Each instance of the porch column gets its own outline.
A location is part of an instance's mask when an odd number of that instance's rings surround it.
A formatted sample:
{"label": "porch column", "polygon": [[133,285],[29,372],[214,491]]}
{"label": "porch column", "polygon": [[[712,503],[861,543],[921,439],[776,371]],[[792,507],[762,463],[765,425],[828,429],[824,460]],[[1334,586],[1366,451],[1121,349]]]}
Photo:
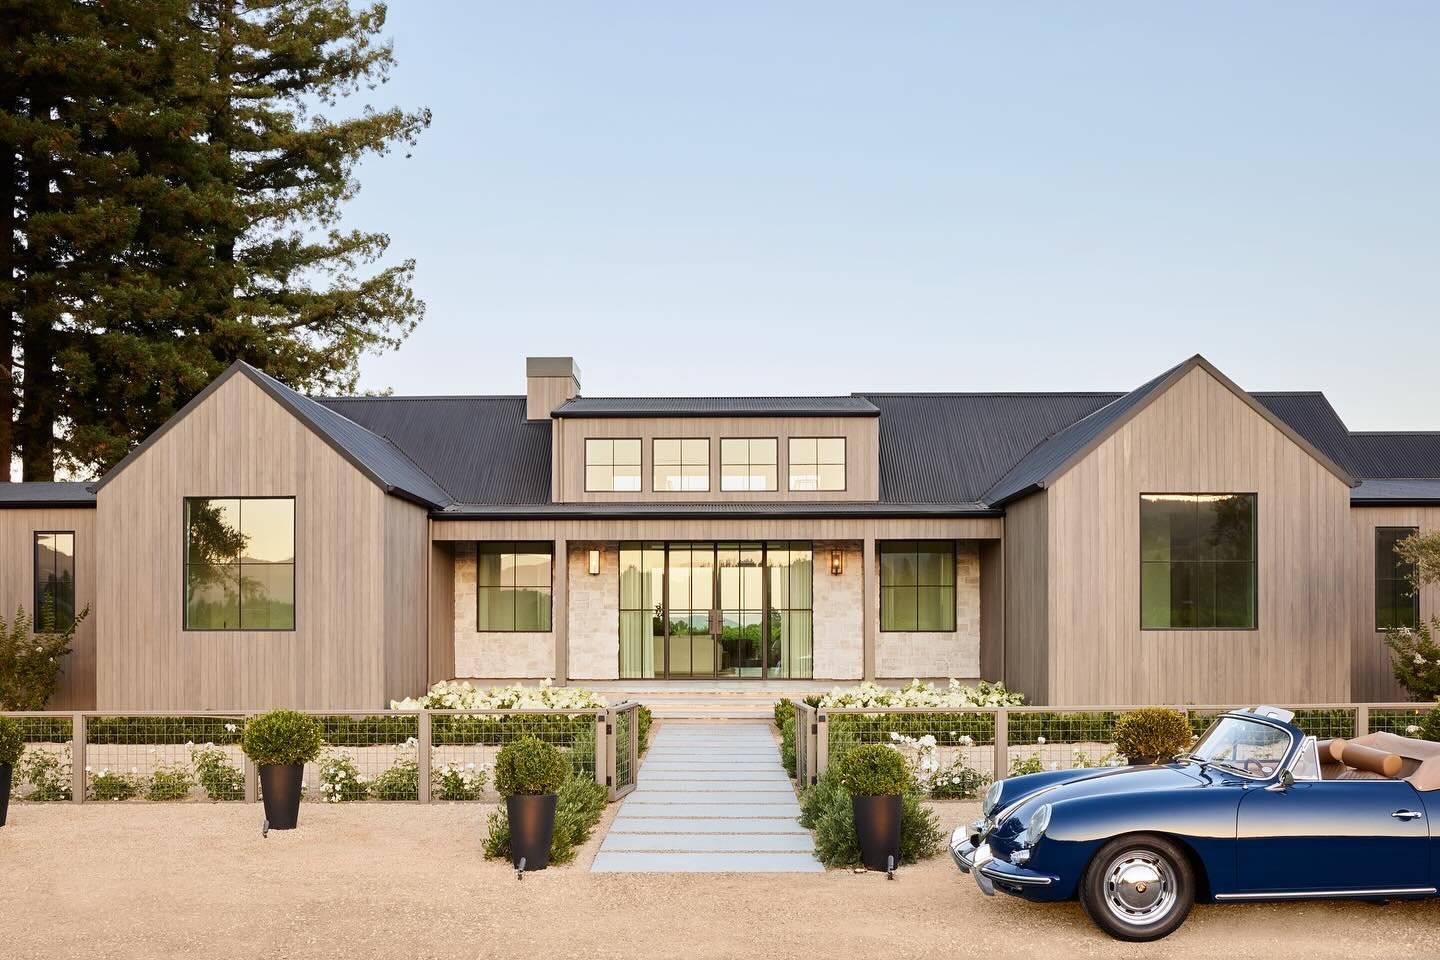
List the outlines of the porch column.
{"label": "porch column", "polygon": [[873,681],[876,677],[876,638],[878,627],[878,571],[876,565],[877,550],[874,537],[868,536],[863,539],[862,550],[863,554],[862,565],[863,581],[862,585],[863,645],[863,678],[868,681]]}
{"label": "porch column", "polygon": [[552,623],[555,645],[554,683],[565,686],[568,679],[568,576],[569,572],[568,539],[555,539],[554,546],[552,609]]}

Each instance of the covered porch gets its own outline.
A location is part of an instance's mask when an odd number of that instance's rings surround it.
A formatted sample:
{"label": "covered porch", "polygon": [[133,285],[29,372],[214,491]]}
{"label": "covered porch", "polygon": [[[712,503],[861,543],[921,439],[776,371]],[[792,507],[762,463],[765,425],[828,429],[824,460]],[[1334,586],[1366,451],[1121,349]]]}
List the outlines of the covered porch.
{"label": "covered porch", "polygon": [[[907,680],[913,678],[1001,679],[1004,669],[1003,521],[996,517],[826,517],[808,518],[516,518],[431,520],[429,583],[429,680],[464,679],[485,683],[541,679],[664,689],[683,685],[697,693],[741,692],[756,685],[820,689],[838,682]],[[516,590],[522,610],[516,621],[500,624],[485,611],[507,590]]]}

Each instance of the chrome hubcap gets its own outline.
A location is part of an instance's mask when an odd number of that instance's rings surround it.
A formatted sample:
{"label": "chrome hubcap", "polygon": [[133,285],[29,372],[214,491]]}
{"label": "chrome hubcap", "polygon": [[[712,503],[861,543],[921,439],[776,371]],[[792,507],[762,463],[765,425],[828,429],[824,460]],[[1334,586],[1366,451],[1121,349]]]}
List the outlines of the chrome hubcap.
{"label": "chrome hubcap", "polygon": [[1164,858],[1149,850],[1138,849],[1125,851],[1111,861],[1105,872],[1105,905],[1116,918],[1133,925],[1147,925],[1159,922],[1169,914],[1176,900],[1175,877],[1170,865]]}

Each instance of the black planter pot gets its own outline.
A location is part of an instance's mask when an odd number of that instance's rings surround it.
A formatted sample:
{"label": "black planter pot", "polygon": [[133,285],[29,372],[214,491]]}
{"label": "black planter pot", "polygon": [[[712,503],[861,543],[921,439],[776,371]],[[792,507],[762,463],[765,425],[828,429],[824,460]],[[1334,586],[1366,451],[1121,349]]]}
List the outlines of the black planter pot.
{"label": "black planter pot", "polygon": [[12,764],[0,764],[0,827],[5,826],[12,783]]}
{"label": "black planter pot", "polygon": [[279,830],[294,829],[297,824],[302,794],[303,764],[283,765],[261,764],[258,770],[265,816],[269,828]]}
{"label": "black planter pot", "polygon": [[902,797],[898,795],[852,796],[852,805],[856,830],[864,866],[871,870],[884,871],[899,866],[902,816]]}
{"label": "black planter pot", "polygon": [[513,795],[506,798],[510,837],[510,854],[514,866],[527,872],[545,869],[548,864],[553,837],[557,800],[557,794],[540,795]]}

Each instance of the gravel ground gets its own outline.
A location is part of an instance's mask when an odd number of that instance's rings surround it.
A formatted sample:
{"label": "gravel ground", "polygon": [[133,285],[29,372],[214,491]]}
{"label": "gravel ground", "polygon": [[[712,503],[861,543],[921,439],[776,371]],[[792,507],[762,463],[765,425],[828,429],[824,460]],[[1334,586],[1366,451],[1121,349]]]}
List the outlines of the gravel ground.
{"label": "gravel ground", "polygon": [[[1223,957],[1392,958],[1440,956],[1440,906],[1433,901],[1383,906],[1337,903],[1199,906],[1181,931],[1157,945],[1116,944],[1095,930],[1076,905],[1034,906],[1008,897],[986,898],[943,857],[904,870],[893,884],[881,875],[831,871],[821,875],[607,875],[588,872],[601,836],[598,830],[573,864],[516,879],[506,865],[482,860],[480,842],[489,805],[305,805],[299,830],[260,837],[258,804],[11,804],[10,825],[0,830],[0,862],[6,878],[0,914],[0,955],[11,957],[319,958],[326,957],[488,958],[935,957]],[[950,826],[974,815],[974,804],[941,804],[940,819]]]}

